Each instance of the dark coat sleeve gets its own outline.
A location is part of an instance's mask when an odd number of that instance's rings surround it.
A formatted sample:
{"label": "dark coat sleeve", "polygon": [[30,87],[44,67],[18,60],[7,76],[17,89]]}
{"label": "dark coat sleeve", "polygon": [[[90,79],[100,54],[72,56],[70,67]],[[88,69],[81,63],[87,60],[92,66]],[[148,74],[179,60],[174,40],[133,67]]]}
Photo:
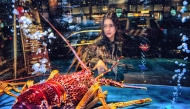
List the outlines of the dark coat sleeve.
{"label": "dark coat sleeve", "polygon": [[104,40],[103,42],[101,37],[99,37],[96,39],[95,40],[93,44],[88,46],[89,47],[86,47],[83,54],[82,59],[88,66],[89,64],[91,68],[92,67],[97,63],[99,59],[102,59],[102,56],[98,53],[98,49],[99,47],[104,45]]}

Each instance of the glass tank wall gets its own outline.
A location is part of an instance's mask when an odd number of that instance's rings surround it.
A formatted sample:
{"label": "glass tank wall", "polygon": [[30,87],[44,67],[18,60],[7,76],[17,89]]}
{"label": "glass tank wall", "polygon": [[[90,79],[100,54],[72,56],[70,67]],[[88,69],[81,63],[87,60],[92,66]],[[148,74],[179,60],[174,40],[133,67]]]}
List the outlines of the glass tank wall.
{"label": "glass tank wall", "polygon": [[[190,53],[189,47],[190,43],[190,16],[189,18],[190,10],[189,0],[0,0],[0,83],[0,109],[7,109],[54,108],[58,109],[65,108],[71,109],[78,108],[97,108],[101,106],[105,109],[107,105],[109,108],[135,109],[188,109],[190,106],[190,97],[188,96],[190,91],[190,63],[189,59]],[[115,61],[111,58],[103,58],[103,66],[98,66],[91,69],[88,61],[85,61],[84,57],[89,50],[94,54],[96,51],[88,48],[95,44],[96,40],[102,35],[103,20],[104,15],[110,11],[115,12],[118,19],[118,25],[115,25],[122,35],[122,58],[118,57]],[[107,33],[111,34],[111,30]],[[104,67],[104,71],[100,70]],[[95,61],[95,64],[100,61]]]}

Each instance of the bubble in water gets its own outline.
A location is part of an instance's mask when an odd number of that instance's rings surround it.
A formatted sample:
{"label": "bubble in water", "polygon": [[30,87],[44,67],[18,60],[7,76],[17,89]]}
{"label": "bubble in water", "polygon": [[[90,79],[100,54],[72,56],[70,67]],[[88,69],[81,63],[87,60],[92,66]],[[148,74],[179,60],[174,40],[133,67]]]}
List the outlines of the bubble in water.
{"label": "bubble in water", "polygon": [[183,4],[184,6],[188,5],[188,3],[186,0],[184,2],[183,0]]}
{"label": "bubble in water", "polygon": [[174,72],[178,73],[182,71],[179,69],[175,70]]}

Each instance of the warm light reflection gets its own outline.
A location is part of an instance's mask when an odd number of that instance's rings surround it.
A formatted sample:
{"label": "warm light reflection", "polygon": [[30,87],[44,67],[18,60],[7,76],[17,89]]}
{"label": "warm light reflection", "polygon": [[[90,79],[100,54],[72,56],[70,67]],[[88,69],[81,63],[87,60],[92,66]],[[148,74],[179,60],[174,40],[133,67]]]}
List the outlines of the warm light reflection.
{"label": "warm light reflection", "polygon": [[149,10],[143,10],[140,12],[144,14],[145,13],[149,13]]}

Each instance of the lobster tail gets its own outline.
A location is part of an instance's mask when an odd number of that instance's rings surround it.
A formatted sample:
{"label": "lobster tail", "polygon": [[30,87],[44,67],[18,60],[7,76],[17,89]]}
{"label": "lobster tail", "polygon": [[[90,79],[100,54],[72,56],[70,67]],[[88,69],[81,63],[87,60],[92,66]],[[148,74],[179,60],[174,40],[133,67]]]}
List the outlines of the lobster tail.
{"label": "lobster tail", "polygon": [[46,109],[54,107],[60,107],[62,102],[63,100],[64,102],[64,97],[65,91],[63,89],[58,83],[54,82],[44,82],[46,83],[38,84],[37,84],[33,86],[28,89],[18,97],[12,108],[13,109],[40,109],[38,108]]}
{"label": "lobster tail", "polygon": [[35,109],[39,108],[43,106],[45,107],[48,106],[47,101],[43,95],[44,94],[42,94],[38,91],[35,89],[28,89],[28,90],[20,95],[17,99],[15,103],[12,108],[13,109]]}

